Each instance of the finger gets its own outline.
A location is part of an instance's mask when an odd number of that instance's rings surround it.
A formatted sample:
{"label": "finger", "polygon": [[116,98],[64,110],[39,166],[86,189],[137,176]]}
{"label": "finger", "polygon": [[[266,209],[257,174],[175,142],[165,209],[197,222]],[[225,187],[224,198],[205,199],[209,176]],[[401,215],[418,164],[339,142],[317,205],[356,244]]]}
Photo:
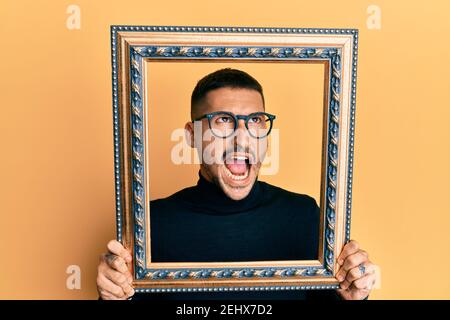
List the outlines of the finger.
{"label": "finger", "polygon": [[107,247],[109,251],[109,252],[122,258],[127,262],[131,262],[132,260],[132,258],[130,252],[126,249],[125,249],[121,243],[116,240],[112,240],[108,242]]}
{"label": "finger", "polygon": [[342,265],[347,256],[348,256],[355,253],[359,250],[359,245],[357,241],[351,240],[345,245],[342,251],[337,260],[338,264]]}
{"label": "finger", "polygon": [[[107,260],[109,256],[113,257],[117,257],[116,259],[122,259],[120,257],[106,254],[108,255],[104,255],[104,257],[98,268],[98,274],[108,274],[108,275],[112,274],[111,271],[114,271],[119,273],[122,277],[115,276],[118,278],[116,282],[123,282],[123,277],[127,278],[126,279],[126,282],[130,285],[132,285],[133,279],[131,272],[127,269],[126,268],[124,272],[119,271],[110,265]],[[114,281],[115,283],[115,279],[110,279]]]}
{"label": "finger", "polygon": [[116,255],[110,254],[106,254],[105,257],[105,261],[110,267],[111,268],[116,270],[122,273],[129,273],[129,272],[128,268],[124,259]]}
{"label": "finger", "polygon": [[359,279],[363,277],[368,274],[362,274],[360,268],[359,270],[359,266],[348,271],[345,278],[340,284],[340,288],[342,289],[346,289],[350,287],[354,281]]}
{"label": "finger", "polygon": [[342,289],[346,289],[350,287],[351,286],[353,282],[366,276],[374,274],[374,271],[373,264],[369,263],[365,266],[365,270],[364,275],[361,270],[358,266],[348,271],[345,280],[341,282],[340,286]]}
{"label": "finger", "polygon": [[98,289],[99,293],[102,300],[124,300],[124,298],[118,298],[112,294],[107,291],[106,291],[102,289]]}
{"label": "finger", "polygon": [[368,254],[364,251],[360,250],[355,253],[348,256],[347,256],[342,265],[342,266],[336,275],[337,280],[341,282],[345,278],[348,271],[364,263],[368,262]]}
{"label": "finger", "polygon": [[372,274],[368,274],[356,280],[352,283],[351,288],[354,288],[360,290],[366,290],[370,292],[374,285],[376,281],[376,276],[373,272]]}
{"label": "finger", "polygon": [[134,290],[130,283],[128,282],[126,277],[123,275],[114,270],[110,269],[109,269],[105,271],[103,275],[110,281],[117,286],[119,286],[127,297],[134,295]]}
{"label": "finger", "polygon": [[103,273],[106,277],[107,278],[115,284],[119,286],[123,289],[124,293],[128,295],[129,294],[133,293],[134,295],[133,289],[129,280],[128,275],[120,273],[115,270],[109,268],[105,270],[104,269]]}
{"label": "finger", "polygon": [[132,294],[127,295],[126,292],[124,296],[118,297],[107,291],[103,289],[99,288],[98,291],[102,300],[124,300],[129,298],[134,295],[134,291],[133,290]]}
{"label": "finger", "polygon": [[106,254],[103,258],[102,262],[99,266],[99,273],[105,273],[106,271],[107,270],[112,269],[117,271],[122,274],[126,277],[129,284],[131,284],[133,280],[132,274],[123,260],[123,259],[114,255]]}
{"label": "finger", "polygon": [[127,284],[131,284],[132,282],[132,278],[131,274],[127,269],[125,272],[121,272],[114,268],[112,268],[108,265],[103,269],[102,269],[101,273],[105,274],[107,277],[115,283],[119,285],[123,284],[121,283]]}
{"label": "finger", "polygon": [[103,274],[99,274],[97,278],[97,285],[102,298],[111,298],[111,296],[118,299],[126,297],[124,292],[122,288],[119,286],[115,284],[110,280]]}

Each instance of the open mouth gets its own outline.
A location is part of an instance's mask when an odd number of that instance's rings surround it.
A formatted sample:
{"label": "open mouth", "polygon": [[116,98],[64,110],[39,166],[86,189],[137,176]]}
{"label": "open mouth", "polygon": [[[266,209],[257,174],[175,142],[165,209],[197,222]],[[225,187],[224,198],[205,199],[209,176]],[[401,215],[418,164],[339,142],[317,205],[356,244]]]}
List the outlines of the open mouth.
{"label": "open mouth", "polygon": [[224,164],[225,170],[227,177],[234,181],[240,181],[245,180],[249,175],[251,163],[250,165],[250,158],[248,154],[231,154],[233,155],[228,155],[226,159]]}

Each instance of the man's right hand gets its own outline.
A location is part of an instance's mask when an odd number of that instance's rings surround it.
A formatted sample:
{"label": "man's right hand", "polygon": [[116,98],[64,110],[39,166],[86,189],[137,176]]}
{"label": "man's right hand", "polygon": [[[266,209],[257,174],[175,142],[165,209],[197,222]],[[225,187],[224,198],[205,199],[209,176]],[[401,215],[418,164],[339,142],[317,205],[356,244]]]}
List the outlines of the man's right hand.
{"label": "man's right hand", "polygon": [[111,240],[107,245],[108,253],[100,255],[100,262],[98,266],[97,284],[97,288],[101,298],[105,300],[124,300],[134,295],[134,290],[132,286],[132,276],[128,268],[127,264],[130,264],[132,260],[131,253],[121,245],[122,244],[115,240]]}

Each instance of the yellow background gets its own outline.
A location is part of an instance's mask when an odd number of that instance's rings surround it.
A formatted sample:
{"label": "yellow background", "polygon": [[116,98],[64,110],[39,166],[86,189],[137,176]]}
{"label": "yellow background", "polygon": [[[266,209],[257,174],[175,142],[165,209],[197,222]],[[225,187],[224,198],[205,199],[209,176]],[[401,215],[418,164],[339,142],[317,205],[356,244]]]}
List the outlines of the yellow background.
{"label": "yellow background", "polygon": [[[450,5],[445,1],[415,2],[403,1],[291,1],[275,2],[231,0],[219,3],[212,1],[29,1],[3,0],[0,5],[0,97],[1,101],[0,138],[2,151],[0,161],[0,233],[1,237],[0,298],[73,298],[77,299],[96,298],[95,280],[98,255],[105,250],[105,243],[115,236],[110,53],[109,25],[113,24],[307,27],[350,27],[360,29],[352,233],[380,267],[382,276],[381,287],[373,291],[371,298],[387,299],[450,298],[450,249],[449,159],[450,153],[449,109]],[[82,273],[81,290],[67,290],[66,285],[66,267],[79,264]],[[81,8],[81,30],[66,29],[67,8],[72,3]],[[367,29],[367,7],[373,4],[381,8],[381,30]]]}

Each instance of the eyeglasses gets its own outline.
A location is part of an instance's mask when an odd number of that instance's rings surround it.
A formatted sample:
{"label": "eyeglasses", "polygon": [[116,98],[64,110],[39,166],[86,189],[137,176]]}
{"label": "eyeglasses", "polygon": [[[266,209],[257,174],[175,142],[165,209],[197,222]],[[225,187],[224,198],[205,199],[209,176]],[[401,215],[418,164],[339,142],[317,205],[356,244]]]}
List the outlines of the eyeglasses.
{"label": "eyeglasses", "polygon": [[238,126],[238,121],[242,119],[245,121],[245,125],[249,133],[253,138],[260,139],[269,135],[273,125],[273,121],[277,116],[262,112],[258,112],[247,115],[236,115],[230,112],[219,111],[217,112],[209,113],[195,119],[192,121],[198,121],[206,118],[208,119],[209,127],[214,136],[221,138],[228,138],[234,134]]}

